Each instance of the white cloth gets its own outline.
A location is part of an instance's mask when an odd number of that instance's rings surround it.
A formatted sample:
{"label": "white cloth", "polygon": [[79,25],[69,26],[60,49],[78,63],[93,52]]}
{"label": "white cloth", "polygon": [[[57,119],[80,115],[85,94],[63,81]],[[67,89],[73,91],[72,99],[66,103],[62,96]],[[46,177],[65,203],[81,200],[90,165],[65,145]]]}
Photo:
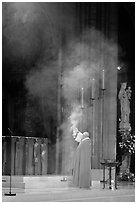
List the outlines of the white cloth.
{"label": "white cloth", "polygon": [[76,141],[80,143],[82,139],[83,135],[80,131],[79,131],[76,138],[75,137],[75,141]]}

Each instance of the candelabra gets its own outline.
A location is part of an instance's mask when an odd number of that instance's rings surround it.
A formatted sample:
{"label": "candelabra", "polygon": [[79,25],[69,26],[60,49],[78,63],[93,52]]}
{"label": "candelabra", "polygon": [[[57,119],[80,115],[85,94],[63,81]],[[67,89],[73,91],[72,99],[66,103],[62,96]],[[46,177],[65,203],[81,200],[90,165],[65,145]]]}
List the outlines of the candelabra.
{"label": "candelabra", "polygon": [[83,129],[84,124],[83,126],[84,122],[83,124],[84,112],[84,108],[85,108],[82,104],[81,109],[81,130],[83,133],[84,127]]}
{"label": "candelabra", "polygon": [[102,160],[104,156],[103,153],[103,149],[104,135],[104,97],[106,89],[104,88],[102,88],[101,91],[102,105],[102,111],[101,124],[101,131],[102,145]]}
{"label": "candelabra", "polygon": [[92,114],[92,156],[94,156],[94,104],[95,98],[91,97],[90,100],[91,98],[91,102]]}

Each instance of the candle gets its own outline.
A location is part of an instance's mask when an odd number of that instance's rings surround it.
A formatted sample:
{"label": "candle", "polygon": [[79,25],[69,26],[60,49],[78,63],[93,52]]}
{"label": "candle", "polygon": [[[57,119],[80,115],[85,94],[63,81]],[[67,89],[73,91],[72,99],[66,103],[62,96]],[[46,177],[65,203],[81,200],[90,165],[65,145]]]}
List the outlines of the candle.
{"label": "candle", "polygon": [[105,89],[105,73],[103,69],[102,72],[102,89]]}
{"label": "candle", "polygon": [[95,86],[95,79],[93,77],[92,82],[92,93],[91,98],[93,99],[94,98]]}
{"label": "candle", "polygon": [[81,107],[83,108],[84,107],[83,102],[83,98],[84,90],[85,89],[81,88],[81,95],[82,93],[81,98]]}

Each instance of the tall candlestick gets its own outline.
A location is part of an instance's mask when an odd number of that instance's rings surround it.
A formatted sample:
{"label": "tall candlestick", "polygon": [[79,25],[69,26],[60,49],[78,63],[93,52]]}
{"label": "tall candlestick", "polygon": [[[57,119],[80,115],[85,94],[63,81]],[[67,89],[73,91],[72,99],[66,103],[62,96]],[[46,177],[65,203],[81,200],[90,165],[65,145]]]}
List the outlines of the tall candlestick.
{"label": "tall candlestick", "polygon": [[93,99],[94,98],[95,86],[95,79],[93,77],[92,82],[92,91],[91,98]]}
{"label": "tall candlestick", "polygon": [[84,90],[85,89],[81,88],[81,106],[83,109],[84,105],[83,100]]}
{"label": "tall candlestick", "polygon": [[102,89],[105,89],[105,72],[106,71],[102,70]]}

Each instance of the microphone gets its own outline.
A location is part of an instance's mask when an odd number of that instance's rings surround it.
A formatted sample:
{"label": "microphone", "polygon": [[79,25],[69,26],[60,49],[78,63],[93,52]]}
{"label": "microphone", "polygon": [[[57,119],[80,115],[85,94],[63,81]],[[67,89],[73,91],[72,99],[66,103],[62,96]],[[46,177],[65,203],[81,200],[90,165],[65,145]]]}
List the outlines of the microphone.
{"label": "microphone", "polygon": [[11,134],[12,136],[13,134],[13,133],[10,129],[9,127],[8,129]]}

